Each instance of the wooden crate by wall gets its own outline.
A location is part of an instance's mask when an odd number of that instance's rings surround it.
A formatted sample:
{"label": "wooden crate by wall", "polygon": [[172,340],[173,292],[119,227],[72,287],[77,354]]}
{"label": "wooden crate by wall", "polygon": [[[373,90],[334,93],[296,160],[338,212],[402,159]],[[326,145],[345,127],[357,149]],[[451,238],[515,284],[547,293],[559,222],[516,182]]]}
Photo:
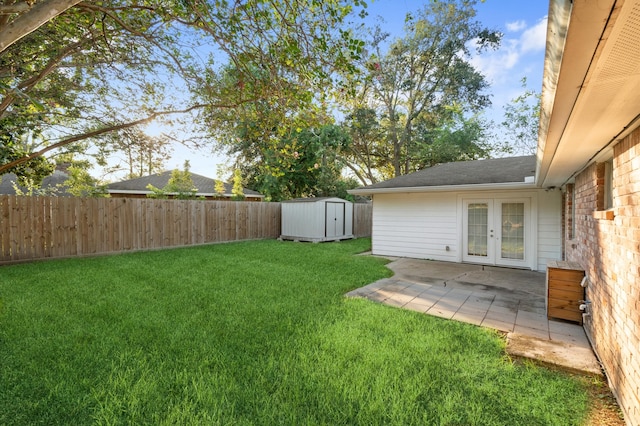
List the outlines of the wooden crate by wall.
{"label": "wooden crate by wall", "polygon": [[547,274],[547,314],[548,318],[564,319],[582,324],[583,321],[582,312],[579,307],[585,301],[585,292],[581,284],[585,274],[578,263],[563,261],[552,261],[548,263]]}

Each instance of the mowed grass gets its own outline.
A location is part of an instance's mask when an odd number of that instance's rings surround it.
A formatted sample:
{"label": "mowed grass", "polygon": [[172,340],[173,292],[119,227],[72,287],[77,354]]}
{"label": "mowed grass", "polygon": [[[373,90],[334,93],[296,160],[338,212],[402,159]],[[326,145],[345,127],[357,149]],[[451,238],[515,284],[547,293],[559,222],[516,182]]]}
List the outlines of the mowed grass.
{"label": "mowed grass", "polygon": [[0,424],[106,424],[337,425],[341,424],[498,425],[581,425],[588,407],[586,386],[582,379],[529,364],[514,363],[505,356],[503,340],[493,331],[342,296],[348,291],[391,274],[382,259],[353,255],[368,249],[368,239],[337,243],[313,244],[272,241],[246,242],[82,259],[61,260],[0,267]]}

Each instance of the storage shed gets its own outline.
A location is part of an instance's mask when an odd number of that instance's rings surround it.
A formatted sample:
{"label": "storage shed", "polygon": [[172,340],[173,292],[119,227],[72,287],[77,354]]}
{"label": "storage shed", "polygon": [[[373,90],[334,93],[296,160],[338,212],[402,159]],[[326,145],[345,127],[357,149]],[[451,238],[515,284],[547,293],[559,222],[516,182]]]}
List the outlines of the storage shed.
{"label": "storage shed", "polygon": [[281,218],[281,239],[288,240],[317,242],[328,241],[333,241],[353,238],[353,204],[343,199],[330,197],[324,198],[305,198],[289,200],[282,203]]}

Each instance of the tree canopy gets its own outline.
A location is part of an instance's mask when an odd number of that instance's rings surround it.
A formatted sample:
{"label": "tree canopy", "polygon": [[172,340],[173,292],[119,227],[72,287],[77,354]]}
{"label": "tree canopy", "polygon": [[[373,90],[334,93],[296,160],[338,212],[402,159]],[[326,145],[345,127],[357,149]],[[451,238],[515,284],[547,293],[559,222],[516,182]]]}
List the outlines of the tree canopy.
{"label": "tree canopy", "polygon": [[[474,158],[488,154],[480,145],[482,133],[478,131],[477,119],[470,120],[466,117],[477,113],[490,104],[487,92],[488,84],[484,77],[470,62],[471,46],[479,51],[498,46],[501,34],[482,26],[476,19],[475,1],[444,0],[436,2],[429,2],[415,15],[407,15],[404,37],[391,40],[378,26],[372,34],[370,54],[362,64],[362,79],[356,81],[353,90],[360,101],[352,106],[345,124],[357,138],[351,153],[351,168],[363,180],[375,181],[376,177],[371,171],[376,168],[380,177],[387,178],[409,173],[434,162],[439,150],[443,150],[442,157],[450,161]],[[455,121],[467,130],[455,133],[447,133]],[[458,156],[450,155],[455,150],[447,145],[457,146]],[[454,137],[449,143],[444,140],[447,135]]]}
{"label": "tree canopy", "polygon": [[[169,154],[168,141],[210,146],[233,157],[243,183],[275,200],[312,195],[347,195],[345,190],[357,184],[346,172],[365,184],[407,173],[442,162],[468,160],[490,156],[494,148],[488,141],[488,130],[479,113],[490,104],[487,80],[470,62],[471,52],[497,47],[501,35],[476,21],[476,0],[443,0],[428,2],[406,18],[404,36],[393,39],[380,28],[372,29],[367,40],[355,30],[349,19],[366,14],[366,3],[361,0],[256,0],[230,1],[198,0],[168,1],[160,0],[83,2],[64,0],[37,0],[0,6],[0,128],[3,132],[0,150],[0,174],[11,171],[37,179],[52,167],[46,158],[52,153],[90,153],[100,165],[115,155],[130,177],[159,172]],[[158,138],[145,135],[143,126],[155,120],[196,128],[197,139],[175,133]]]}
{"label": "tree canopy", "polygon": [[[362,49],[343,26],[345,18],[365,4],[359,1],[331,0],[320,2],[313,0],[249,0],[241,2],[188,1],[100,2],[60,2],[41,0],[3,15],[1,31],[27,19],[37,21],[33,28],[21,27],[25,33],[6,42],[0,53],[0,116],[2,126],[22,121],[21,127],[26,134],[37,128],[42,143],[29,154],[0,165],[0,173],[12,170],[21,163],[68,145],[89,139],[94,142],[116,132],[119,138],[128,138],[126,130],[159,118],[205,109],[231,109],[258,98],[276,103],[282,100],[294,100],[300,105],[310,104],[309,88],[329,84],[336,72],[350,69],[353,57]],[[235,70],[235,91],[219,87],[219,74],[228,65]],[[61,10],[53,16],[39,13],[44,7],[58,5]]]}

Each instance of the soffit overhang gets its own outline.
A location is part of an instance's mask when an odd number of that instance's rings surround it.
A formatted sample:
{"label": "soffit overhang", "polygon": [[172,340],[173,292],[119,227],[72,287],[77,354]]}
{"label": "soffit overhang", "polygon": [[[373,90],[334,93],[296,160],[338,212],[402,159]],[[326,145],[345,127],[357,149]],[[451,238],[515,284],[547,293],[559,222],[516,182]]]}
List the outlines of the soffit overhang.
{"label": "soffit overhang", "polygon": [[536,185],[543,187],[560,186],[568,182],[581,170],[594,161],[600,161],[610,147],[633,128],[640,110],[640,0],[600,0],[596,2],[589,0],[551,0],[547,36],[547,45],[541,103],[541,113],[536,174]]}

